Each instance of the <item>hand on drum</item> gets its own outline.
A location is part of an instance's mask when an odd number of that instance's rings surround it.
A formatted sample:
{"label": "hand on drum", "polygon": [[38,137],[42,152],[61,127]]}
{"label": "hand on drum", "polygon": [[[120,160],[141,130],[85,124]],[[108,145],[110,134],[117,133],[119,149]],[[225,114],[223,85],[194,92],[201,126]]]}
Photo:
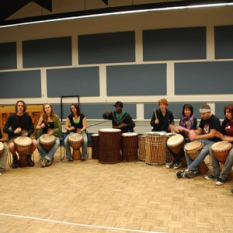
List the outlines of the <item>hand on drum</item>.
{"label": "hand on drum", "polygon": [[224,137],[223,134],[219,133],[221,132],[216,131],[215,133],[215,137],[217,137],[223,140]]}
{"label": "hand on drum", "polygon": [[159,120],[156,119],[155,122],[155,124],[159,124]]}
{"label": "hand on drum", "polygon": [[190,140],[190,141],[194,141],[196,138],[196,132],[195,134],[194,130],[190,130],[188,135]]}
{"label": "hand on drum", "polygon": [[19,127],[15,129],[14,133],[17,134],[21,132],[23,130]]}
{"label": "hand on drum", "polygon": [[81,134],[81,129],[79,128],[77,128],[76,132],[80,134]]}
{"label": "hand on drum", "polygon": [[28,136],[28,131],[24,130],[21,131],[21,136]]}
{"label": "hand on drum", "polygon": [[41,127],[41,129],[45,127],[45,123],[42,123],[40,127]]}
{"label": "hand on drum", "polygon": [[121,123],[118,125],[118,129],[119,127],[120,129],[128,126],[127,125],[126,123]]}
{"label": "hand on drum", "polygon": [[48,135],[52,135],[53,133],[53,131],[50,127],[47,132]]}

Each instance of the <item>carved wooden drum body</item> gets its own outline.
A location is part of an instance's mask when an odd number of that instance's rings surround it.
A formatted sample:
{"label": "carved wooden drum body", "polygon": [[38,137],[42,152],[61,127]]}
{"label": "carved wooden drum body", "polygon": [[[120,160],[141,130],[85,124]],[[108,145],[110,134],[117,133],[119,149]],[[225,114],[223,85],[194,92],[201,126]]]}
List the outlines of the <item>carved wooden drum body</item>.
{"label": "carved wooden drum body", "polygon": [[72,156],[74,160],[79,160],[81,159],[81,155],[80,148],[82,146],[83,142],[83,136],[81,134],[75,133],[73,133],[68,136],[68,140],[70,145],[73,149],[73,156]]}

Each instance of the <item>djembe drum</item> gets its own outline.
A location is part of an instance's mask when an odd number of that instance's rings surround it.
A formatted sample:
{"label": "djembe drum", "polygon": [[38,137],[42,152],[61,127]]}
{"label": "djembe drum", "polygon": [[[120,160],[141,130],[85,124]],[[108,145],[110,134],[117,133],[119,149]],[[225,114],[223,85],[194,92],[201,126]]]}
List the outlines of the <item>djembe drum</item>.
{"label": "djembe drum", "polygon": [[146,145],[145,147],[146,143],[145,145],[146,141],[146,135],[141,135],[138,137],[139,149],[138,156],[138,160],[143,161],[145,161],[146,155]]}
{"label": "djembe drum", "polygon": [[130,162],[137,161],[138,159],[138,135],[137,133],[133,133],[127,132],[129,133],[123,133],[121,138],[122,152],[122,159],[125,161]]}
{"label": "djembe drum", "polygon": [[[216,159],[220,164],[220,170],[222,171],[223,168],[225,164],[228,154],[232,147],[232,144],[230,142],[224,141],[219,141],[221,142],[217,142],[212,145],[211,148],[213,154]],[[232,179],[232,173],[231,171],[226,179],[228,181]]]}
{"label": "djembe drum", "polygon": [[[176,134],[174,135],[167,140],[167,144],[168,148],[172,151],[174,155],[178,155],[182,152],[184,145],[184,138],[183,136],[179,134]],[[181,157],[181,162],[183,167],[186,167],[187,165],[185,158],[186,157]]]}
{"label": "djembe drum", "polygon": [[56,140],[56,137],[54,135],[44,134],[39,137],[39,141],[44,150],[48,152],[53,146]]}
{"label": "djembe drum", "polygon": [[100,129],[99,132],[99,162],[105,164],[105,163],[109,164],[113,164],[117,163],[121,161],[121,155],[120,151],[121,145],[121,135],[122,133],[120,129],[115,129],[107,128],[105,129]]}
{"label": "djembe drum", "polygon": [[19,167],[24,167],[28,166],[28,163],[27,154],[31,152],[30,151],[32,146],[32,139],[28,137],[24,136],[20,136],[14,139],[15,147],[16,150],[19,156],[19,158],[18,163]]}
{"label": "djembe drum", "polygon": [[146,161],[145,159],[146,164],[153,165],[161,165],[165,164],[165,158],[166,144],[165,146],[166,140],[166,132],[147,132],[146,135]]}
{"label": "djembe drum", "polygon": [[80,148],[82,146],[83,142],[83,136],[81,134],[75,133],[73,133],[69,135],[68,138],[69,143],[73,150],[73,152],[72,156],[74,160],[79,160],[81,159],[81,155]]}
{"label": "djembe drum", "polygon": [[[187,143],[184,148],[185,151],[192,160],[195,160],[196,156],[197,157],[204,146],[204,144],[202,142],[198,141],[192,141],[194,142]],[[209,169],[208,168],[204,161],[202,161],[198,168],[198,172],[201,174],[203,174],[207,173]]]}
{"label": "djembe drum", "polygon": [[99,155],[99,134],[93,134],[91,135],[92,147],[92,159],[98,159]]}
{"label": "djembe drum", "polygon": [[168,163],[172,161],[173,161],[173,156],[170,149],[169,148],[167,144],[168,139],[173,136],[177,134],[175,133],[166,133],[166,162],[168,162]]}

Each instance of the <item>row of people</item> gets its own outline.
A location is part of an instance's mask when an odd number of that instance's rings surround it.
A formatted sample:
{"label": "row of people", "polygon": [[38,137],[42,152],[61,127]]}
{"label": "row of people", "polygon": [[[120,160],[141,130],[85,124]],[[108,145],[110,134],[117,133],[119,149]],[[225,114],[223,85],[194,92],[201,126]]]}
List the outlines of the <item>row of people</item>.
{"label": "row of people", "polygon": [[[205,179],[210,179],[217,178],[217,184],[223,183],[232,166],[232,150],[229,154],[226,164],[227,172],[223,170],[220,175],[219,164],[215,159],[210,148],[212,144],[220,139],[233,142],[232,128],[233,114],[232,105],[228,105],[224,110],[225,119],[222,125],[222,131],[220,132],[220,120],[212,114],[209,105],[203,105],[200,109],[201,119],[199,127],[197,129],[197,120],[193,113],[193,107],[188,104],[183,105],[182,117],[179,123],[179,127],[174,127],[174,117],[172,112],[167,109],[168,103],[166,99],[162,99],[158,101],[159,109],[154,111],[151,120],[152,131],[164,131],[169,132],[174,131],[183,135],[186,143],[195,140],[201,140],[205,145],[195,160],[190,159],[188,155],[183,153],[177,155],[171,163],[166,166],[169,168],[179,168],[180,161],[181,157],[185,155],[188,166],[186,170],[182,171],[182,174],[179,173],[179,177],[186,177],[191,178],[196,175],[198,167],[209,153],[212,157],[214,172]],[[61,135],[61,125],[58,117],[54,112],[51,104],[45,104],[43,108],[44,113],[40,118],[36,128],[42,130],[44,134],[52,134],[56,137],[56,141],[52,149],[48,152],[44,150],[39,140],[32,139],[32,147],[27,156],[29,166],[34,166],[31,156],[37,147],[41,157],[41,166],[43,167],[51,165],[54,154],[59,146],[59,142]],[[26,114],[26,103],[21,100],[17,102],[15,107],[16,113],[9,116],[3,131],[9,135],[9,149],[13,157],[12,169],[17,167],[17,157],[14,143],[14,139],[19,136],[26,136],[30,137],[34,130],[30,115]],[[81,160],[86,161],[87,141],[86,129],[87,127],[87,119],[85,115],[80,112],[80,107],[76,104],[72,104],[70,109],[71,113],[67,118],[65,128],[71,133],[77,132],[82,134],[83,138],[82,155]],[[113,128],[117,128],[122,130],[122,132],[132,132],[135,126],[131,116],[123,110],[123,102],[117,101],[114,105],[116,110],[113,112],[106,111],[103,115],[104,119],[112,120],[112,124]],[[72,157],[69,144],[68,135],[65,139],[64,143],[66,148],[66,155],[68,160],[72,162]]]}

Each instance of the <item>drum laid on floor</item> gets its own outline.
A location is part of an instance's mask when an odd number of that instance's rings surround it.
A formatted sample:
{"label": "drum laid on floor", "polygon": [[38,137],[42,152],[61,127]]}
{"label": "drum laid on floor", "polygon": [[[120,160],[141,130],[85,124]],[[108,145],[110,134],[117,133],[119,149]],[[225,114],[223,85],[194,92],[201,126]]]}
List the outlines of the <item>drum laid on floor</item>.
{"label": "drum laid on floor", "polygon": [[28,163],[27,154],[31,152],[30,151],[32,146],[32,139],[28,137],[24,136],[20,136],[14,139],[14,141],[16,150],[19,156],[19,158],[18,163],[19,167],[24,167],[28,166]]}
{"label": "drum laid on floor", "polygon": [[83,143],[83,136],[81,134],[77,133],[73,133],[68,135],[68,139],[69,143],[73,150],[73,152],[72,156],[74,160],[80,160],[81,158],[81,154],[80,149]]}
{"label": "drum laid on floor", "polygon": [[[174,135],[167,140],[167,147],[176,155],[180,154],[184,148],[184,138],[183,136],[179,134],[176,134]],[[183,167],[187,167],[187,163],[186,162],[185,157],[182,157],[181,159],[182,165]]]}
{"label": "drum laid on floor", "polygon": [[141,161],[145,161],[146,155],[146,136],[145,134],[143,135],[139,135],[138,140],[139,147],[138,156],[138,160]]}
{"label": "drum laid on floor", "polygon": [[106,129],[100,129],[99,132],[99,162],[105,164],[112,164],[119,163],[121,160],[121,155],[120,151],[121,147],[121,135],[122,133],[120,129],[104,128]]}
{"label": "drum laid on floor", "polygon": [[[184,148],[185,151],[192,160],[196,160],[194,159],[198,156],[204,145],[202,142],[198,141],[192,141],[194,142],[187,143]],[[203,174],[207,173],[209,169],[208,168],[204,161],[202,162],[201,163],[198,168],[198,172],[201,174]]]}
{"label": "drum laid on floor", "polygon": [[[213,154],[216,159],[220,164],[220,170],[222,171],[223,167],[224,168],[227,157],[229,152],[232,148],[232,144],[230,142],[224,141],[219,141],[221,142],[217,142],[212,145],[211,148]],[[232,171],[231,171],[226,179],[227,181],[231,180],[233,175],[232,176]]]}
{"label": "drum laid on floor", "polygon": [[98,159],[99,157],[99,134],[93,134],[91,135],[92,149],[92,159]]}
{"label": "drum laid on floor", "polygon": [[129,132],[127,133],[123,133],[121,139],[122,153],[122,157],[123,161],[132,162],[137,161],[138,159],[138,135],[137,133]]}
{"label": "drum laid on floor", "polygon": [[166,140],[166,132],[147,132],[146,135],[146,161],[145,159],[146,164],[153,165],[161,165],[165,164],[165,160],[166,144],[165,146]]}

